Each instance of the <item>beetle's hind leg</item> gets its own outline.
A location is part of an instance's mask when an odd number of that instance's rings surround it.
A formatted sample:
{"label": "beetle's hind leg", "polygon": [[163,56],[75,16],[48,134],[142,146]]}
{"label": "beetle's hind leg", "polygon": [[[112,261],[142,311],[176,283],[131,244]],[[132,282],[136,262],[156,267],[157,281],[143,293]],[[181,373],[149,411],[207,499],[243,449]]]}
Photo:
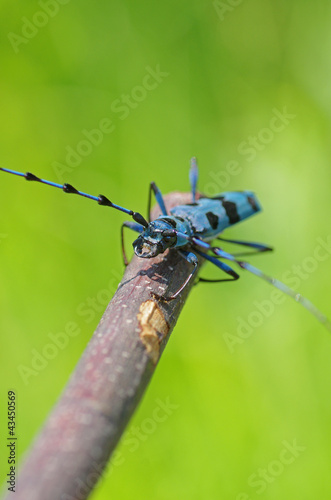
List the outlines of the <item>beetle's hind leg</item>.
{"label": "beetle's hind leg", "polygon": [[229,243],[235,244],[248,247],[252,249],[252,251],[236,253],[232,253],[232,255],[236,257],[249,255],[253,255],[255,254],[274,250],[273,248],[264,244],[259,243],[242,241],[226,239],[222,237],[218,236],[217,239],[224,242]]}
{"label": "beetle's hind leg", "polygon": [[214,279],[210,279],[200,278],[199,276],[198,282],[215,283],[231,281],[235,281],[241,277],[229,266],[225,263],[218,260],[217,257],[211,256],[204,252],[199,251],[201,250],[196,250],[196,252],[207,260],[212,263],[218,267],[224,272],[228,274],[232,278]]}

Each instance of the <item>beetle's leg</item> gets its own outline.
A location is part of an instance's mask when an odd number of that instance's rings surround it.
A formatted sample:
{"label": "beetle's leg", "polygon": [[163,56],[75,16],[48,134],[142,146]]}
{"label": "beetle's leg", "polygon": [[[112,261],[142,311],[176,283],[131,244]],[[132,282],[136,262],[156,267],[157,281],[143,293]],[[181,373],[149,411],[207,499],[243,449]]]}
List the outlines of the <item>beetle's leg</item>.
{"label": "beetle's leg", "polygon": [[128,261],[126,255],[124,241],[124,228],[126,227],[130,229],[139,233],[143,232],[144,227],[140,224],[134,222],[128,221],[127,221],[122,224],[121,229],[121,241],[123,260],[126,267],[128,265]]}
{"label": "beetle's leg", "polygon": [[151,182],[150,184],[148,198],[148,210],[147,214],[149,223],[151,220],[151,214],[150,216],[151,210],[151,197],[153,191],[158,204],[162,212],[162,215],[168,215],[163,198],[161,192],[154,182]]}
{"label": "beetle's leg", "polygon": [[198,259],[196,255],[192,252],[185,251],[183,250],[179,250],[179,253],[184,257],[186,261],[194,266],[194,267],[190,274],[180,288],[172,295],[168,297],[161,296],[157,294],[153,293],[152,294],[153,297],[158,300],[162,302],[168,302],[176,298],[183,290],[184,289],[195,274],[198,266]]}
{"label": "beetle's leg", "polygon": [[234,240],[226,239],[222,237],[217,237],[218,240],[223,241],[227,243],[230,243],[249,247],[253,249],[253,251],[249,252],[243,252],[232,254],[233,255],[237,257],[241,256],[252,255],[263,252],[272,251],[273,251],[273,248],[263,244],[253,242],[249,242]]}
{"label": "beetle's leg", "polygon": [[211,256],[201,251],[196,249],[196,252],[210,262],[214,264],[218,267],[223,271],[229,275],[233,277],[229,278],[227,278],[212,280],[214,279],[208,279],[200,278],[199,276],[198,282],[219,283],[219,282],[234,281],[240,278],[240,277],[231,267],[224,263],[218,260],[217,257]]}
{"label": "beetle's leg", "polygon": [[196,203],[196,191],[198,179],[198,170],[197,161],[195,157],[194,156],[191,160],[191,165],[189,174],[189,178],[191,187],[192,197],[192,203]]}

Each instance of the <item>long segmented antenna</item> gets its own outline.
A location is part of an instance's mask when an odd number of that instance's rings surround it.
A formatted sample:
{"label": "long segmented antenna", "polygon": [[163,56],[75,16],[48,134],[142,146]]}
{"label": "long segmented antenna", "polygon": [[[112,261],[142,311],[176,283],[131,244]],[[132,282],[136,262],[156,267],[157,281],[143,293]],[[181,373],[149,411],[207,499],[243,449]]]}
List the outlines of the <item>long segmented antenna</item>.
{"label": "long segmented antenna", "polygon": [[285,294],[293,298],[297,302],[299,303],[307,310],[320,322],[324,325],[327,330],[331,332],[331,322],[322,312],[317,309],[313,303],[299,293],[296,292],[292,289],[279,280],[274,278],[267,275],[257,268],[246,262],[238,262],[241,268],[248,270],[248,271],[264,280],[281,291]]}
{"label": "long segmented antenna", "polygon": [[192,196],[192,203],[196,203],[196,193],[198,178],[198,168],[197,161],[195,157],[193,157],[190,163],[191,165],[189,173],[189,178],[191,186]]}
{"label": "long segmented antenna", "polygon": [[331,322],[322,312],[318,310],[314,304],[306,298],[289,287],[279,280],[269,276],[257,268],[251,265],[250,263],[242,261],[236,259],[236,257],[218,247],[212,247],[209,242],[204,241],[197,237],[191,237],[175,230],[172,232],[185,239],[189,242],[194,244],[197,246],[206,250],[210,250],[217,256],[237,264],[242,268],[262,279],[299,303],[309,312],[331,333]]}
{"label": "long segmented antenna", "polygon": [[9,169],[4,168],[0,168],[0,171],[6,172],[12,174],[22,177],[29,181],[34,181],[54,187],[63,190],[65,193],[74,194],[96,201],[99,205],[106,206],[110,207],[123,212],[130,216],[138,223],[146,227],[148,226],[148,222],[145,219],[141,214],[112,203],[107,197],[103,195],[95,196],[88,194],[78,190],[68,183],[60,184],[42,179],[33,174],[29,172],[25,173],[16,171]]}
{"label": "long segmented antenna", "polygon": [[214,253],[222,258],[224,258],[236,263],[242,268],[246,270],[270,284],[292,298],[299,303],[309,312],[321,323],[324,325],[327,330],[331,332],[331,322],[322,312],[317,309],[315,305],[306,298],[289,287],[279,280],[275,278],[271,277],[260,270],[254,266],[247,262],[237,260],[234,256],[228,253],[217,247],[213,247],[212,250]]}

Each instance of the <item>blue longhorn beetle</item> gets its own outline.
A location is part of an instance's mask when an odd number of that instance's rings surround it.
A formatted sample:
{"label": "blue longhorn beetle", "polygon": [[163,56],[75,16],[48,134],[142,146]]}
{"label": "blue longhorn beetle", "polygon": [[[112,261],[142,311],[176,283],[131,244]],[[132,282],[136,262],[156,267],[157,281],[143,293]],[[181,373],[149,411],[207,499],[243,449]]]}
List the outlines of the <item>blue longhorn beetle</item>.
{"label": "blue longhorn beetle", "polygon": [[[133,243],[134,252],[140,258],[152,258],[164,252],[169,248],[176,248],[184,259],[192,266],[192,270],[188,277],[179,289],[170,296],[166,297],[153,294],[154,298],[164,302],[168,302],[176,298],[194,276],[198,267],[198,259],[197,254],[215,265],[230,277],[214,280],[199,278],[199,281],[210,282],[235,281],[240,276],[226,263],[218,259],[225,260],[237,265],[262,279],[296,300],[321,322],[331,332],[331,324],[327,317],[323,314],[307,299],[290,288],[280,281],[265,274],[260,270],[248,263],[236,258],[248,253],[232,254],[227,252],[218,246],[212,246],[211,241],[215,239],[225,242],[251,248],[250,254],[260,252],[271,251],[272,248],[263,244],[225,239],[220,236],[225,229],[251,216],[260,211],[261,207],[254,193],[250,191],[234,191],[222,193],[211,198],[201,195],[197,198],[198,169],[196,159],[192,158],[189,178],[191,186],[192,198],[192,203],[176,206],[168,214],[161,192],[154,182],[150,183],[148,205],[148,222],[141,214],[115,204],[103,195],[95,196],[79,191],[70,184],[60,184],[42,179],[29,172],[24,173],[0,167],[1,171],[23,177],[29,181],[35,181],[61,189],[66,193],[76,194],[94,200],[100,205],[107,206],[123,212],[132,217],[133,221],[123,222],[121,230],[122,250],[125,266],[128,263],[124,247],[124,227],[139,233],[138,237]],[[152,191],[163,214],[151,222],[150,218],[151,198]]]}

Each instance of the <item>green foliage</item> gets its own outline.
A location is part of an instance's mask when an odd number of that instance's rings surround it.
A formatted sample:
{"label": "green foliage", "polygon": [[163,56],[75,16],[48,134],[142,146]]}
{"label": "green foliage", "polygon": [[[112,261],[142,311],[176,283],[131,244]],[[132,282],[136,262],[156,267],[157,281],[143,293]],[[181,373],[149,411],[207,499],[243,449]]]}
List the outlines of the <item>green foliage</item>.
{"label": "green foliage", "polygon": [[[148,183],[153,179],[164,192],[188,189],[189,157],[197,155],[200,167],[200,189],[210,194],[230,189],[252,189],[258,194],[265,212],[227,232],[227,236],[275,245],[276,253],[254,257],[254,263],[269,273],[290,280],[323,311],[330,314],[331,253],[320,245],[330,237],[330,120],[331,116],[330,77],[331,8],[328,1],[243,0],[162,2],[119,0],[93,2],[30,2],[23,0],[17,6],[3,1],[0,24],[4,35],[0,44],[1,72],[1,166],[31,172],[53,181],[66,182],[95,195],[101,192],[117,203],[145,213]],[[150,387],[118,451],[108,477],[101,481],[92,499],[235,499],[292,499],[330,498],[330,370],[331,340],[324,328],[291,300],[275,303],[269,286],[244,272],[237,283],[196,287],[190,297]],[[17,391],[19,451],[21,457],[54,404],[87,343],[122,272],[119,232],[124,215],[54,190],[1,173],[0,194],[1,412],[5,410],[7,390]],[[22,372],[59,332],[69,331],[74,322],[77,333],[24,383]],[[160,400],[179,406],[158,422]],[[1,448],[1,470],[7,471],[6,452]],[[288,451],[296,439],[300,452]]]}

